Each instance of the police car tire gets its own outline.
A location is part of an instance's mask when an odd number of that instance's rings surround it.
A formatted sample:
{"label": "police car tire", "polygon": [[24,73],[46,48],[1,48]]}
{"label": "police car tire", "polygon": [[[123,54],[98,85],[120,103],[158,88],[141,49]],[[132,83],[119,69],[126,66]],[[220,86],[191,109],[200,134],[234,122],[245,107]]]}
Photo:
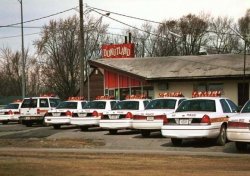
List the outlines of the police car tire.
{"label": "police car tire", "polygon": [[150,135],[150,130],[141,130],[141,135],[144,137],[149,137]]}
{"label": "police car tire", "polygon": [[117,134],[117,130],[115,129],[110,129],[109,132],[112,136],[113,135]]}
{"label": "police car tire", "polygon": [[59,124],[54,124],[53,127],[55,129],[60,129],[61,125]]}
{"label": "police car tire", "polygon": [[31,127],[32,126],[32,122],[26,121],[25,123],[26,127]]}
{"label": "police car tire", "polygon": [[3,126],[4,125],[8,124],[8,121],[2,121]]}
{"label": "police car tire", "polygon": [[86,126],[80,126],[81,131],[88,131],[88,128],[90,127]]}
{"label": "police car tire", "polygon": [[182,139],[176,138],[171,138],[171,141],[174,146],[181,146],[182,144]]}
{"label": "police car tire", "polygon": [[226,126],[224,125],[222,125],[220,131],[219,136],[217,138],[217,142],[216,140],[217,145],[222,146],[224,146],[225,145],[227,141],[226,132]]}
{"label": "police car tire", "polygon": [[247,143],[243,142],[235,142],[236,149],[240,152],[243,152],[247,150]]}

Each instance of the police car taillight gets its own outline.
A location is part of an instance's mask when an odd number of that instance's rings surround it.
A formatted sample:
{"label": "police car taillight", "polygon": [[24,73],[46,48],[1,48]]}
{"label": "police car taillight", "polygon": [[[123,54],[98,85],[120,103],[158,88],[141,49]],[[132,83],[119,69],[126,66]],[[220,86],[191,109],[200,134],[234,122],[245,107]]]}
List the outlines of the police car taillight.
{"label": "police car taillight", "polygon": [[205,123],[209,125],[211,125],[211,121],[209,116],[208,115],[204,115],[201,120],[201,123]]}
{"label": "police car taillight", "polygon": [[95,117],[101,116],[102,118],[103,114],[101,113],[96,112],[98,111],[93,111],[92,116]]}
{"label": "police car taillight", "polygon": [[168,119],[166,115],[164,115],[163,120],[163,125],[165,125],[169,123]]}
{"label": "police car taillight", "polygon": [[72,112],[71,111],[67,111],[66,114],[66,116],[72,116]]}
{"label": "police car taillight", "polygon": [[13,113],[10,109],[8,112],[9,115],[13,115]]}
{"label": "police car taillight", "polygon": [[228,128],[249,128],[249,123],[240,122],[236,122],[230,121],[228,123]]}
{"label": "police car taillight", "polygon": [[93,111],[92,116],[97,117],[98,117],[98,112],[97,111]]}
{"label": "police car taillight", "polygon": [[37,114],[40,114],[41,111],[39,110],[41,109],[37,109]]}
{"label": "police car taillight", "polygon": [[133,118],[133,114],[130,112],[128,112],[125,117],[125,118],[132,119]]}

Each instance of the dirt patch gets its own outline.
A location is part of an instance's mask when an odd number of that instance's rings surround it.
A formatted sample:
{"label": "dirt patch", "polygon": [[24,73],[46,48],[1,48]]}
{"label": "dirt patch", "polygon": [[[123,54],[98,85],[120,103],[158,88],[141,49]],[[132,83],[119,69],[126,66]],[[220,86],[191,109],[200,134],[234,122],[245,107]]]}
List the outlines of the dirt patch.
{"label": "dirt patch", "polygon": [[0,139],[0,147],[16,147],[35,148],[90,148],[100,146],[102,146],[106,144],[100,140],[82,139],[46,139],[34,138],[31,138],[27,139]]}
{"label": "dirt patch", "polygon": [[116,176],[118,175],[123,176],[132,175],[143,176],[147,175],[160,176],[162,175],[167,176],[184,176],[188,175],[197,176],[203,175],[204,176],[212,176],[216,175],[225,176],[244,176],[249,174],[250,170],[249,164],[250,158],[242,157],[236,157],[232,158],[224,157],[194,156],[178,156],[164,155],[142,154],[86,154],[82,153],[38,152],[15,152],[0,152],[0,175],[16,176],[17,175],[28,176],[32,175],[41,176],[47,175],[54,176],[70,175],[79,176]]}

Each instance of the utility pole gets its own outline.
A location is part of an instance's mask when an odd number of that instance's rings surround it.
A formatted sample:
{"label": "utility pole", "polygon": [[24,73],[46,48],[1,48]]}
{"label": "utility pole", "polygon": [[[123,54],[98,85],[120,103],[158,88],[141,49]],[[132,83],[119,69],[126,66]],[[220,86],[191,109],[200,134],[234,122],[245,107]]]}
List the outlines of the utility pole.
{"label": "utility pole", "polygon": [[25,65],[24,50],[24,41],[23,26],[23,11],[22,0],[18,0],[21,6],[21,31],[22,45],[21,43],[22,47],[22,52],[21,50],[22,54],[22,98],[25,98]]}
{"label": "utility pole", "polygon": [[80,21],[80,96],[83,96],[84,79],[84,70],[85,66],[84,68],[85,63],[84,48],[84,28],[83,11],[83,0],[79,0],[79,7],[80,11],[79,9]]}

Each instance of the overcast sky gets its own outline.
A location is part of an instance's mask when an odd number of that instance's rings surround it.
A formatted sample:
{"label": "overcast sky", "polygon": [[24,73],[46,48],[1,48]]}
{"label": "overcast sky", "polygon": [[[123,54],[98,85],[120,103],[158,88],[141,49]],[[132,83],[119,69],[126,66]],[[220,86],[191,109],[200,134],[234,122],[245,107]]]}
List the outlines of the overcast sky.
{"label": "overcast sky", "polygon": [[[198,14],[201,12],[208,13],[215,17],[220,16],[227,16],[233,18],[237,21],[239,17],[245,16],[246,10],[250,8],[250,0],[123,0],[125,1],[117,0],[83,0],[83,3],[89,6],[111,11],[123,14],[160,22],[166,19],[177,19],[189,13]],[[23,7],[24,21],[31,20],[46,16],[72,8],[79,5],[79,0],[23,0]],[[20,22],[20,5],[19,0],[0,0],[0,26],[3,26]],[[24,26],[33,27],[38,27],[36,28],[24,28],[25,39],[24,37],[25,48],[29,48],[33,50],[32,42],[40,36],[32,33],[39,33],[41,29],[39,27],[47,24],[49,20],[57,18],[65,18],[79,13],[74,10],[73,10],[48,18],[24,24]],[[20,28],[4,27],[0,27],[0,48],[8,47],[18,51],[21,47],[21,32]],[[141,21],[118,17],[112,13],[111,16],[125,22],[135,26],[140,27]],[[109,24],[111,28],[128,28],[127,27],[108,19],[103,19],[103,21]],[[90,14],[98,18],[101,16],[91,11]],[[122,33],[119,29],[114,32],[116,33]]]}

